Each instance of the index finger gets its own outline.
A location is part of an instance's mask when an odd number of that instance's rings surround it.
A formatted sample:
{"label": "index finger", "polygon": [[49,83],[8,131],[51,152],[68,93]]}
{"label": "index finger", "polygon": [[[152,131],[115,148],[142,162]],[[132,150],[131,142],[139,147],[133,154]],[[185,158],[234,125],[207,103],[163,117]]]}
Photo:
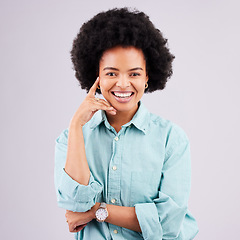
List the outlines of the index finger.
{"label": "index finger", "polygon": [[99,81],[99,77],[98,76],[96,80],[90,89],[88,93],[88,95],[90,95],[94,97],[95,97],[96,90],[98,86]]}

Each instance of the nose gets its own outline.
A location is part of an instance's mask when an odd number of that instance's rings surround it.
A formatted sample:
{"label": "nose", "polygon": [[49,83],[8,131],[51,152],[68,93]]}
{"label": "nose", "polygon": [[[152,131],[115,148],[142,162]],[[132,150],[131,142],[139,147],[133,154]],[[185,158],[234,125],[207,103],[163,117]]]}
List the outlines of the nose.
{"label": "nose", "polygon": [[116,86],[122,88],[122,89],[126,88],[130,86],[130,82],[127,76],[120,76],[117,81]]}

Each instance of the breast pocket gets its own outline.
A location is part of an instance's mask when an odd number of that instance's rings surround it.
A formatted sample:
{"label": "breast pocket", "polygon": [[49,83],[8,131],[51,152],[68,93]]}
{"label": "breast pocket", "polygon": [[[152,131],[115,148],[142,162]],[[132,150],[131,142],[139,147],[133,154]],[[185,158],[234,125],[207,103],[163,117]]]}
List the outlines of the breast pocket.
{"label": "breast pocket", "polygon": [[137,203],[147,203],[151,202],[157,197],[160,181],[160,174],[154,171],[145,171],[141,172],[132,172],[131,175],[131,193],[130,202],[131,206],[132,206]]}

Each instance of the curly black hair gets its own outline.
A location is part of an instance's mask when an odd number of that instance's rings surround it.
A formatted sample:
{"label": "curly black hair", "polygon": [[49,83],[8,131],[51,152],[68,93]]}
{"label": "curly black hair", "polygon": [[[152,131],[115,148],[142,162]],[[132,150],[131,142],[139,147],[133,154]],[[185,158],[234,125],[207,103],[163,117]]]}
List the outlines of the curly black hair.
{"label": "curly black hair", "polygon": [[[88,21],[83,24],[79,32],[73,42],[71,53],[71,57],[75,71],[75,75],[82,89],[86,89],[88,92],[98,76],[99,68],[99,62],[104,52],[105,51],[116,46],[124,46],[122,47],[133,46],[142,50],[146,61],[146,69],[148,76],[148,88],[144,90],[146,93],[164,89],[167,81],[172,76],[172,62],[175,56],[170,53],[169,49],[166,45],[168,40],[164,38],[160,30],[155,27],[146,14],[135,9],[132,11],[125,7],[126,8],[117,8],[111,9],[105,12],[101,12]],[[97,93],[101,93],[99,89],[97,89]]]}

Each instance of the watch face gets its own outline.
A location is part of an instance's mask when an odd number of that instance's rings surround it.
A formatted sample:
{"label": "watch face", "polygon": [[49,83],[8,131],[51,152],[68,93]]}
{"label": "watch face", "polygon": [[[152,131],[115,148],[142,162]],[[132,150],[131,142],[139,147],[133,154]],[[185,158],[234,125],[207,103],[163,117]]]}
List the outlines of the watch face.
{"label": "watch face", "polygon": [[103,221],[107,218],[108,214],[108,211],[107,213],[106,209],[101,208],[96,211],[96,216],[97,220],[102,221]]}

